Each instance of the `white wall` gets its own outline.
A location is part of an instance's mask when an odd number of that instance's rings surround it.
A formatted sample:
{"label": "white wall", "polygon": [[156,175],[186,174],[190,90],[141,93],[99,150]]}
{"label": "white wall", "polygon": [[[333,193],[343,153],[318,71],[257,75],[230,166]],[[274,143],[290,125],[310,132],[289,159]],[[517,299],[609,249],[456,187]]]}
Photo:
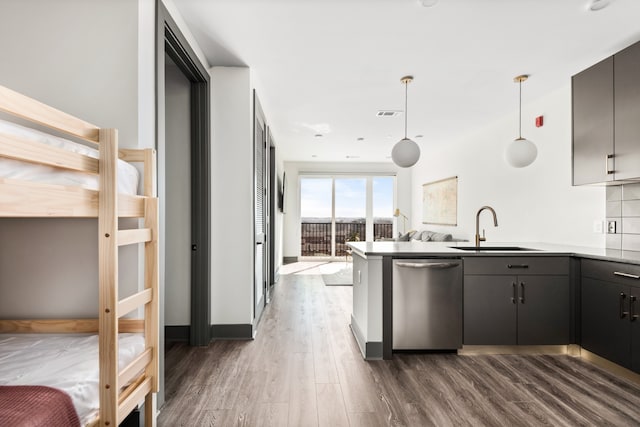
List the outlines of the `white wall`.
{"label": "white wall", "polygon": [[[562,243],[598,247],[604,247],[604,234],[593,234],[593,221],[604,219],[604,187],[571,187],[571,90],[568,86],[523,107],[523,136],[533,141],[538,149],[538,156],[535,162],[527,168],[517,169],[508,166],[502,158],[506,144],[517,137],[518,125],[517,109],[513,114],[472,133],[458,141],[434,142],[421,142],[422,155],[419,163],[412,169],[413,181],[412,190],[413,210],[412,227],[418,229],[427,228],[446,232],[473,241],[475,233],[475,214],[482,205],[490,205],[496,210],[499,226],[494,228],[490,213],[484,212],[480,220],[480,228],[486,228],[487,242],[506,242],[513,241]],[[458,175],[458,227],[422,225],[422,184]],[[544,127],[534,127],[534,118],[544,114]]]}
{"label": "white wall", "polygon": [[410,218],[412,217],[411,188],[411,170],[399,168],[391,163],[374,163],[318,162],[284,162],[284,169],[286,176],[285,213],[283,223],[283,257],[300,257],[300,210],[299,201],[300,195],[299,180],[301,173],[322,173],[338,175],[342,173],[355,174],[361,173],[367,175],[379,173],[387,174],[396,173],[396,202],[395,207],[399,209]]}
{"label": "white wall", "polygon": [[[43,0],[11,0],[2,2],[0,17],[0,52],[3,56],[0,71],[0,84],[27,95],[99,126],[118,128],[120,147],[137,147],[141,130],[138,112],[138,3],[133,1],[61,0],[54,2]],[[2,264],[0,270],[0,315],[10,317],[25,316],[83,316],[96,313],[98,288],[97,233],[97,220],[60,219],[38,220],[1,219],[0,224],[0,256]],[[134,247],[120,248],[121,296],[126,295],[136,290],[138,283],[137,253]],[[67,297],[66,303],[52,304],[61,294]],[[75,308],[68,307],[72,301]]]}
{"label": "white wall", "polygon": [[253,260],[254,256],[253,191],[253,110],[251,76],[248,68],[238,67],[214,67],[210,69],[211,79],[212,140],[211,153],[212,204],[211,208],[212,244],[211,269],[212,273],[211,312],[211,324],[251,324],[253,319],[253,295],[254,275]]}
{"label": "white wall", "polygon": [[165,149],[166,153],[165,180],[166,184],[165,223],[165,325],[190,325],[191,258],[191,145],[190,82],[170,58],[166,55],[165,78]]}

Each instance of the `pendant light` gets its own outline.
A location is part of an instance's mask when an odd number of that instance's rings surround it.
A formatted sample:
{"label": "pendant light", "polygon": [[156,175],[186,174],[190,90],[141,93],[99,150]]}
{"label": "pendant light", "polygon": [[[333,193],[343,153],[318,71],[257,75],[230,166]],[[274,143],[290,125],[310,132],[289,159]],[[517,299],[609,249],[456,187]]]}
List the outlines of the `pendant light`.
{"label": "pendant light", "polygon": [[519,83],[519,137],[510,143],[507,147],[505,153],[505,159],[510,166],[517,168],[525,167],[534,162],[537,156],[537,149],[534,143],[522,137],[521,127],[522,129],[522,83],[528,79],[528,75],[521,75],[514,78],[514,82]]}
{"label": "pendant light", "polygon": [[413,76],[406,76],[401,79],[401,83],[405,84],[405,108],[404,112],[405,118],[405,131],[404,138],[395,144],[392,150],[391,156],[394,163],[400,167],[407,168],[416,164],[420,156],[420,150],[417,144],[407,137],[407,112],[408,84],[413,81]]}

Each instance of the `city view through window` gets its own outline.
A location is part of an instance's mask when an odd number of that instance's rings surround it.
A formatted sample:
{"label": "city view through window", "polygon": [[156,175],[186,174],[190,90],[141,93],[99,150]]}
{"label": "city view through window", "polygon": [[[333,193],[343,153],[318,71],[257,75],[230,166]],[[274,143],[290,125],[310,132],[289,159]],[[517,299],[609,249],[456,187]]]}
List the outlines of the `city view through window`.
{"label": "city view through window", "polygon": [[[393,220],[394,176],[374,176],[372,177],[324,177],[302,178],[300,184],[301,194],[300,201],[301,223],[301,256],[343,256],[347,254],[346,242],[353,241],[379,240],[393,237]],[[367,197],[371,198],[372,210],[370,220],[373,225],[373,236],[369,240],[367,234]],[[335,240],[332,235],[332,224],[335,214]],[[367,191],[367,180],[371,180],[371,192]],[[331,246],[335,241],[335,247]]]}

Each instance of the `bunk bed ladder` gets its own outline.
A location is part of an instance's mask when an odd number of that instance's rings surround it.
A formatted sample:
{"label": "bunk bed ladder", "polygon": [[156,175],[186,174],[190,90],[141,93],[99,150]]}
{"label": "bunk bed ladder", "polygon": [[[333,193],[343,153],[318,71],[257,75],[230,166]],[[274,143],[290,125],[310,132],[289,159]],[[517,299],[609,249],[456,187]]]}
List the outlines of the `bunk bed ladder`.
{"label": "bunk bed ladder", "polygon": [[[155,196],[155,150],[129,150],[118,152],[117,131],[112,129],[101,129],[99,134],[100,142],[99,245],[100,267],[99,337],[100,379],[100,424],[109,427],[118,425],[144,397],[145,404],[145,425],[154,426],[156,415],[153,393],[158,391],[157,373],[158,369],[157,347],[158,313],[158,200]],[[144,228],[131,230],[118,230],[117,159],[123,157],[130,161],[144,161],[145,173]],[[118,298],[118,246],[145,243],[145,278],[144,290],[122,300]],[[120,373],[118,370],[118,330],[119,318],[144,305],[144,314],[145,351]],[[132,380],[132,384],[121,394],[118,390]],[[145,375],[135,378],[142,369]]]}

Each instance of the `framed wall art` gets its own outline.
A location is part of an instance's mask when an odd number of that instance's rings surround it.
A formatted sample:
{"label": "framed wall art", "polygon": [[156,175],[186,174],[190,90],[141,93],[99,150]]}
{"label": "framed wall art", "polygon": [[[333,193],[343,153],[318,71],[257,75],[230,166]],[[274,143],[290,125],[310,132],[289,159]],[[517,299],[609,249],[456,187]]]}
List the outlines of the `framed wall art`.
{"label": "framed wall art", "polygon": [[450,225],[457,226],[457,198],[458,176],[448,178],[423,184],[423,224]]}

